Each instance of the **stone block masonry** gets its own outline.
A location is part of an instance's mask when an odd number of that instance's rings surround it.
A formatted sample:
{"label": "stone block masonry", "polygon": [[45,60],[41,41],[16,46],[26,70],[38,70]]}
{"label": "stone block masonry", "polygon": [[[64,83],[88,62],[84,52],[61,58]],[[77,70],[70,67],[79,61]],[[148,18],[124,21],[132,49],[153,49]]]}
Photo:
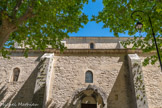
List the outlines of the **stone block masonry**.
{"label": "stone block masonry", "polygon": [[[158,63],[144,67],[141,65],[141,61],[145,58],[150,56],[156,54],[156,51],[152,51],[148,53],[144,53],[139,49],[134,50],[125,48],[122,47],[121,42],[127,40],[128,37],[117,38],[111,37],[72,37],[64,40],[65,45],[67,48],[64,52],[60,52],[60,50],[49,48],[44,51],[36,50],[29,49],[29,58],[24,58],[23,53],[24,49],[19,48],[13,51],[10,60],[0,57],[0,108],[81,108],[82,105],[91,104],[95,105],[99,108],[162,108],[162,74]],[[20,72],[18,79],[18,81],[13,81],[14,69],[17,67]],[[90,72],[92,77],[87,77],[87,72]],[[91,81],[85,80],[86,78],[90,78]],[[93,49],[91,46],[93,42]]]}
{"label": "stone block masonry", "polygon": [[[6,105],[6,108],[22,108],[22,106],[18,106],[18,103],[23,103],[20,105],[27,104],[32,104],[33,102],[32,103],[33,94],[35,86],[35,81],[37,73],[37,68],[36,68],[39,63],[38,58],[39,57],[27,57],[29,58],[22,57],[18,57],[12,56],[11,59],[5,59],[1,57],[0,58],[0,104],[2,108],[4,107],[1,105]],[[13,74],[13,69],[16,68],[16,67],[20,69],[20,72],[19,77],[17,82],[13,82],[13,81],[11,78],[11,77]],[[30,108],[30,107],[31,106],[27,107]]]}
{"label": "stone block masonry", "polygon": [[130,79],[132,87],[133,94],[134,96],[133,95],[134,106],[132,107],[137,108],[148,108],[147,98],[146,95],[145,84],[144,82],[142,69],[141,60],[137,54],[128,54],[129,65]]}
{"label": "stone block masonry", "polygon": [[[64,107],[67,108],[72,108],[68,106],[72,103],[71,101],[75,92],[83,88],[87,88],[90,85],[94,85],[99,88],[106,94],[107,102],[107,107],[112,108],[130,108],[131,104],[131,91],[128,82],[129,82],[128,78],[129,76],[127,75],[128,71],[127,62],[125,58],[125,55],[113,54],[115,55],[92,55],[94,56],[85,55],[75,56],[71,55],[67,56],[55,56],[54,63],[54,76],[52,88],[52,95],[51,100],[52,98],[52,104],[50,108],[55,107],[53,106],[60,108]],[[85,83],[85,72],[89,70],[93,72],[93,83]]]}

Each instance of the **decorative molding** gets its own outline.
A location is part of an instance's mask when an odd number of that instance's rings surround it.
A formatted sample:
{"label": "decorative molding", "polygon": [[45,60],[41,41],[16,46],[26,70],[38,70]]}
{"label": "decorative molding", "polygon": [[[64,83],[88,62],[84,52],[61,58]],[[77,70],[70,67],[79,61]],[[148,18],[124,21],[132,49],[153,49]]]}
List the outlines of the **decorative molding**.
{"label": "decorative molding", "polygon": [[[27,52],[35,54],[36,53],[43,53],[41,54],[45,53],[49,53],[62,54],[135,54],[133,53],[142,54],[148,54],[148,53],[144,53],[143,51],[139,49],[133,50],[131,48],[129,49],[67,49],[62,52],[59,51],[61,50],[52,49],[53,48],[49,49],[44,50],[46,51],[34,50],[31,49]],[[24,49],[17,49],[13,51],[9,51],[12,53],[24,53]],[[152,51],[150,52],[149,53],[150,54],[156,54],[156,51]]]}

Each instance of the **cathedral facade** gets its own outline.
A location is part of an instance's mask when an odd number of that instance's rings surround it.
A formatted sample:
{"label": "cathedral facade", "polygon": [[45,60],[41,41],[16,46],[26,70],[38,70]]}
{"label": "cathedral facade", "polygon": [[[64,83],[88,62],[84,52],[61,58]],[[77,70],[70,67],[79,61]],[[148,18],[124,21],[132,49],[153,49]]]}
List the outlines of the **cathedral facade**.
{"label": "cathedral facade", "polygon": [[162,74],[158,62],[154,65],[148,65],[145,67],[142,66],[142,63],[145,58],[155,54],[157,52],[143,53],[140,49],[132,50],[130,45],[128,48],[124,48],[120,42],[127,40],[127,37],[118,38],[114,37],[71,37],[61,42],[68,48],[62,52],[50,48],[45,50],[44,52],[40,51],[29,50],[29,55],[27,59],[23,55],[24,49],[17,47],[16,51],[12,51],[11,59],[6,59],[0,56],[0,108],[162,108]]}

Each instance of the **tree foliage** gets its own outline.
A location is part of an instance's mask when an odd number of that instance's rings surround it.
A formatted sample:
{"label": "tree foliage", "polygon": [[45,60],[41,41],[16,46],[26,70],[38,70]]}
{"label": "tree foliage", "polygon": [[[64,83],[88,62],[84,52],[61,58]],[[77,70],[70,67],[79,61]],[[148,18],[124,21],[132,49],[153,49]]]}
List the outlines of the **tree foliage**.
{"label": "tree foliage", "polygon": [[[129,35],[134,35],[138,32],[137,31],[135,28],[136,21],[135,20],[139,21],[143,23],[143,27],[141,31],[142,32],[146,35],[144,36],[134,36],[134,39],[130,39],[123,43],[123,44],[125,47],[130,44],[133,44],[133,49],[139,48],[145,52],[149,52],[155,50],[155,46],[152,33],[152,29],[149,21],[149,17],[151,18],[153,29],[154,30],[158,45],[158,46],[160,50],[160,55],[162,59],[162,1],[160,0],[103,0],[104,8],[101,12],[99,12],[98,16],[93,16],[92,21],[96,21],[97,23],[102,22],[104,23],[103,28],[110,28],[110,32],[112,32],[113,31],[115,36],[118,36],[118,33],[125,33],[127,30]],[[143,64],[146,65],[148,64],[150,60],[153,65],[157,59],[158,61],[157,56],[150,56],[152,57],[148,57]],[[135,11],[138,11],[136,10],[144,11],[142,12],[137,12],[133,14],[133,17],[134,19],[131,18],[131,14]]]}
{"label": "tree foliage", "polygon": [[[14,50],[14,43],[17,42],[19,46],[24,46],[24,44],[27,52],[28,48],[44,50],[47,46],[51,46],[53,48],[58,48],[62,50],[64,48],[62,44],[61,45],[61,40],[68,37],[68,33],[71,32],[77,32],[81,26],[82,28],[84,23],[85,25],[88,21],[87,15],[81,12],[85,3],[88,3],[88,0],[0,0],[0,48],[1,50],[4,54],[5,56],[6,53],[2,47],[9,47]],[[6,43],[5,45],[3,44]]]}

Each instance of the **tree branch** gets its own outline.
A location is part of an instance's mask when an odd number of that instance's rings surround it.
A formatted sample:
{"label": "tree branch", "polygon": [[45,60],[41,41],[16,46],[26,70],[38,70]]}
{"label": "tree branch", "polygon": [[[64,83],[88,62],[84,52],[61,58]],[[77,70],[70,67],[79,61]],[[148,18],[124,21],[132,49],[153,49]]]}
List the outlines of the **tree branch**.
{"label": "tree branch", "polygon": [[17,0],[17,4],[15,6],[12,11],[12,16],[15,17],[18,10],[19,10],[19,6],[20,7],[24,0]]}
{"label": "tree branch", "polygon": [[6,0],[6,4],[3,9],[3,11],[6,11],[8,4],[8,0]]}
{"label": "tree branch", "polygon": [[25,14],[18,19],[18,24],[21,24],[19,25],[24,24],[22,23],[28,20],[28,19],[34,17],[35,16],[32,12],[32,8],[29,7]]}
{"label": "tree branch", "polygon": [[33,13],[33,9],[36,2],[36,0],[32,0],[28,3],[30,4],[31,2],[31,4],[28,8],[25,14],[19,18],[18,19],[18,24],[21,24],[19,25],[24,24],[22,23],[28,20],[28,19],[34,17],[36,15],[34,14]]}
{"label": "tree branch", "polygon": [[154,4],[152,8],[152,10],[155,10],[156,8],[156,4]]}

